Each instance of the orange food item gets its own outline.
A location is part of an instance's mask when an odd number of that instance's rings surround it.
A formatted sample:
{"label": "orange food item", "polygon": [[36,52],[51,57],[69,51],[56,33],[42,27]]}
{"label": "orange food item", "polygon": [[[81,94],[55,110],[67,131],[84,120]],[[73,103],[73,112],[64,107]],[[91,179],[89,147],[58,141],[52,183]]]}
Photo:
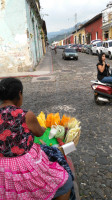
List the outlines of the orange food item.
{"label": "orange food item", "polygon": [[51,127],[53,125],[59,125],[60,123],[60,117],[59,113],[54,114],[52,113],[51,113],[47,115],[46,122],[46,127]]}
{"label": "orange food item", "polygon": [[46,122],[46,127],[51,127],[51,122],[53,117],[53,113],[51,113],[47,115]]}
{"label": "orange food item", "polygon": [[70,120],[70,117],[69,117],[65,115],[64,114],[61,120],[60,125],[64,126],[68,126],[67,125]]}
{"label": "orange food item", "polygon": [[60,123],[60,117],[59,113],[55,113],[57,114],[54,114],[51,122],[51,126],[54,125],[59,125]]}

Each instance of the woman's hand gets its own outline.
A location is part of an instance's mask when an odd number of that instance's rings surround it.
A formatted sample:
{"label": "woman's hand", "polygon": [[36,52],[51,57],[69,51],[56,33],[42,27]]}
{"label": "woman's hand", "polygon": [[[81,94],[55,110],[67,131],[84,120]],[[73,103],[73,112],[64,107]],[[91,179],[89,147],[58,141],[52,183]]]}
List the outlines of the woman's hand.
{"label": "woman's hand", "polygon": [[109,66],[111,65],[107,64],[108,67],[111,67]]}

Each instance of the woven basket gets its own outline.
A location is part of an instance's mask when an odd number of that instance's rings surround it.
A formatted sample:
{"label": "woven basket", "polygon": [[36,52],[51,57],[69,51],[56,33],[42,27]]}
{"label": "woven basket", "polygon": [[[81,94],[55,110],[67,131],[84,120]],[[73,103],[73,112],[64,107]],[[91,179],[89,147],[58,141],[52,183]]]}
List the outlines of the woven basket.
{"label": "woven basket", "polygon": [[76,147],[78,145],[80,136],[80,130],[76,136],[73,141]]}
{"label": "woven basket", "polygon": [[[78,145],[80,136],[80,130],[77,135],[75,137],[73,141],[76,147]],[[64,154],[64,152],[62,146],[58,147],[59,150]]]}

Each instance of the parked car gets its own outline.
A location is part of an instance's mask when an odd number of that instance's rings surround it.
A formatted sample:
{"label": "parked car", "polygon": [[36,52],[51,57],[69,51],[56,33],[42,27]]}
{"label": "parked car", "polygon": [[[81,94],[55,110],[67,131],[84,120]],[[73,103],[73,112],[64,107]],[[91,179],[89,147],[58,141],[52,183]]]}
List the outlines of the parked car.
{"label": "parked car", "polygon": [[63,49],[68,48],[69,48],[69,45],[67,44],[65,45],[63,45]]}
{"label": "parked car", "polygon": [[92,45],[91,51],[93,55],[94,54],[99,55],[101,50],[101,48],[103,45],[102,41],[96,41],[98,42],[94,42]]}
{"label": "parked car", "polygon": [[76,50],[76,49],[71,48],[67,48],[63,50],[62,57],[64,60],[67,59],[73,59],[78,60],[78,54]]}
{"label": "parked car", "polygon": [[62,49],[65,49],[66,47],[66,45],[62,45]]}
{"label": "parked car", "polygon": [[78,52],[81,52],[82,46],[82,44],[81,44],[77,46],[78,50]]}
{"label": "parked car", "polygon": [[91,52],[92,44],[88,44],[85,49],[85,51],[87,54],[91,54]]}
{"label": "parked car", "polygon": [[73,44],[72,43],[71,48],[76,49],[77,52],[78,50],[78,45],[77,44]]}
{"label": "parked car", "polygon": [[95,42],[100,42],[102,40],[100,39],[95,39],[97,40],[92,40],[91,43],[92,44]]}
{"label": "parked car", "polygon": [[100,53],[103,53],[101,52],[106,53],[104,54],[110,58],[108,59],[112,59],[112,40],[107,40],[109,41],[105,41],[104,40],[102,49],[100,49]]}
{"label": "parked car", "polygon": [[61,45],[57,48],[62,49],[64,47]]}
{"label": "parked car", "polygon": [[81,49],[81,52],[84,53],[86,52],[87,45],[83,45]]}

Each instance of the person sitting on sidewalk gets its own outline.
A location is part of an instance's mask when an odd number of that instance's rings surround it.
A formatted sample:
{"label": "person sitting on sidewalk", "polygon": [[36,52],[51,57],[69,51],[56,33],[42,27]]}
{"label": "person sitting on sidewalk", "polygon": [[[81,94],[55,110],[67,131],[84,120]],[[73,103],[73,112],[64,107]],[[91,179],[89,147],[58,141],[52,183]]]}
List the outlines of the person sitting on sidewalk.
{"label": "person sitting on sidewalk", "polygon": [[39,144],[34,144],[34,136],[41,137],[45,131],[45,129],[39,125],[36,117],[32,111],[26,111],[20,107],[23,101],[23,86],[20,80],[13,78],[6,78],[1,80],[0,85],[0,100],[3,102],[0,106],[0,184],[0,199],[10,199],[14,200],[18,199],[39,200],[49,200],[53,199],[58,200],[69,200],[71,189],[73,186],[72,178],[62,166],[57,162],[51,162],[48,158],[47,154],[43,151]]}
{"label": "person sitting on sidewalk", "polygon": [[99,55],[99,63],[97,65],[97,73],[98,71],[97,76],[98,80],[102,82],[103,83],[112,83],[112,77],[110,76],[109,69],[110,65],[108,64],[106,64],[105,59],[105,54],[103,53]]}

